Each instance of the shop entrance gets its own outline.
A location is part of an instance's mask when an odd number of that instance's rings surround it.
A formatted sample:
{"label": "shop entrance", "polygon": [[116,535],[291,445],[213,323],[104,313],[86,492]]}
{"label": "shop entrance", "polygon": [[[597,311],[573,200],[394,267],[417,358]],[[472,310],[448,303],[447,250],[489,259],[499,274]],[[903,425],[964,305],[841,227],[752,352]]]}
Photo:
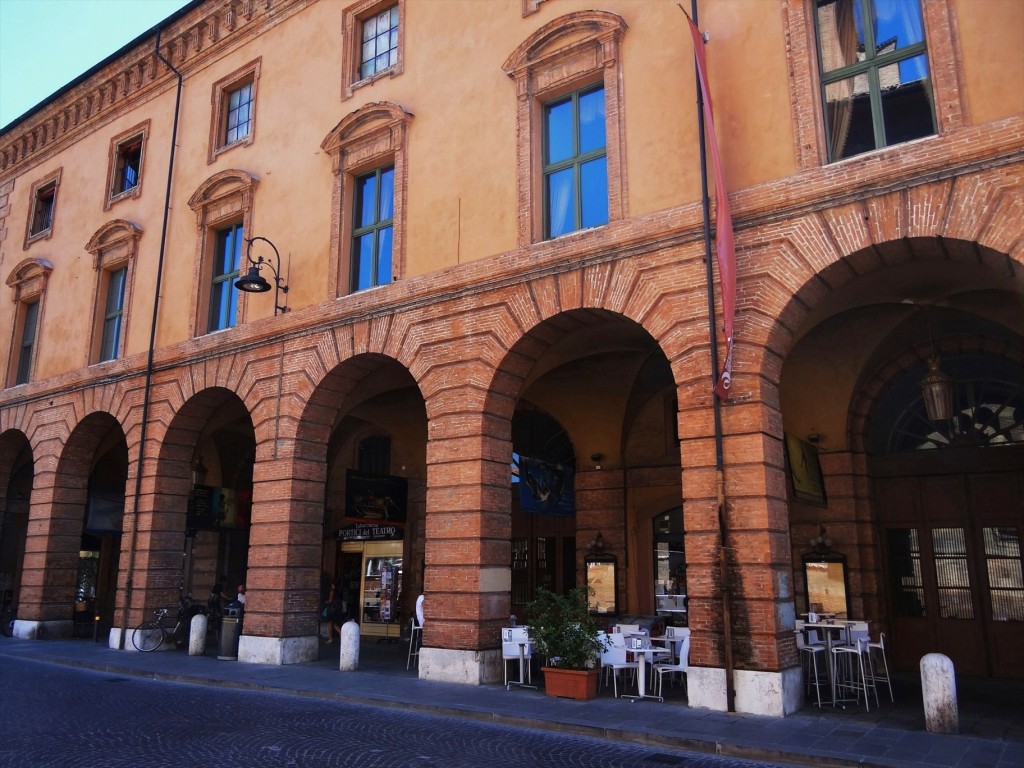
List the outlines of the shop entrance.
{"label": "shop entrance", "polygon": [[[341,543],[340,572],[336,576],[342,587],[342,594],[349,616],[357,615],[361,636],[392,640],[400,638],[404,616],[401,608],[404,570],[402,541],[352,541]],[[354,600],[346,596],[354,594]]]}

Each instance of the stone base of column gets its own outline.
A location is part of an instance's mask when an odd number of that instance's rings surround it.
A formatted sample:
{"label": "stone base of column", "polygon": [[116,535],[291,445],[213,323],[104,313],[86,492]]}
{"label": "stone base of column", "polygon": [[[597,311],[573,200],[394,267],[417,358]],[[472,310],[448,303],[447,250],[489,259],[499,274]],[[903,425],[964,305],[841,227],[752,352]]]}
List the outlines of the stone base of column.
{"label": "stone base of column", "polygon": [[67,639],[73,637],[73,622],[69,620],[41,621],[17,619],[14,623],[13,630],[13,636],[18,638],[47,640],[58,639]]}
{"label": "stone base of column", "polygon": [[497,649],[478,651],[422,647],[419,653],[419,678],[428,680],[475,685],[487,684],[501,682],[503,678],[501,670],[501,652]]}
{"label": "stone base of column", "polygon": [[317,636],[277,638],[270,637],[248,636],[243,634],[239,639],[238,662],[280,665],[312,662],[318,660],[319,640]]}
{"label": "stone base of column", "polygon": [[[802,676],[799,666],[779,672],[734,670],[735,700],[735,712],[767,716],[783,717],[799,710],[803,702]],[[724,668],[691,667],[687,673],[688,702],[690,707],[711,709],[721,711],[727,711],[726,678]]]}

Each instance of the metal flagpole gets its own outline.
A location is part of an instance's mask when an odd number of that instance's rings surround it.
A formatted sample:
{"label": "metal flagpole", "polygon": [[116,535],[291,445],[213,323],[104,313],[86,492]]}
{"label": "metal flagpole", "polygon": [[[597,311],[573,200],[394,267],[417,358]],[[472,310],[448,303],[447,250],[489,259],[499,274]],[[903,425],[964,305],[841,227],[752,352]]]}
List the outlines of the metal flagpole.
{"label": "metal flagpole", "polygon": [[[727,705],[727,712],[735,711],[734,663],[731,630],[731,576],[727,556],[725,515],[726,499],[725,495],[723,433],[721,413],[721,398],[716,395],[712,398],[715,438],[717,511],[720,537],[719,558],[719,568],[723,621],[723,638],[725,662]],[[717,381],[719,371],[711,241],[710,205],[705,142],[704,102],[699,70],[696,75],[696,85],[698,112],[698,124],[704,236],[712,383]],[[698,21],[697,0],[691,0],[692,23],[696,26]],[[718,196],[726,193],[720,188],[715,191]]]}

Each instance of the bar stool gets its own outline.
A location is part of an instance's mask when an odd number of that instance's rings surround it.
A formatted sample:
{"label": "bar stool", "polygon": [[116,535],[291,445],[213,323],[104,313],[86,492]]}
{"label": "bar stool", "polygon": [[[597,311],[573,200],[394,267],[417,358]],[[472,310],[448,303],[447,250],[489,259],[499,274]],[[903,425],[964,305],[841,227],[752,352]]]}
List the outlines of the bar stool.
{"label": "bar stool", "polygon": [[410,617],[410,630],[409,645],[407,661],[407,671],[411,668],[412,660],[415,656],[418,665],[418,658],[420,649],[422,642],[422,626],[418,624],[415,617]]}
{"label": "bar stool", "polygon": [[[867,646],[870,671],[870,677],[875,686],[876,694],[876,703],[878,703],[877,690],[878,684],[882,681],[886,682],[890,694],[891,702],[895,702],[888,666],[886,646],[886,637],[884,632],[880,633],[878,642],[868,642]],[[884,669],[884,673],[879,671],[876,665],[875,658],[876,655],[880,655]]]}
{"label": "bar stool", "polygon": [[826,662],[826,678],[828,666],[826,653],[828,649],[823,645],[811,645],[807,644],[803,631],[797,631],[795,634],[798,651],[801,659],[801,664],[805,671],[805,692],[809,694],[812,683],[812,676],[819,710],[822,706],[821,687],[829,688],[829,681],[822,678],[819,672],[818,657],[825,658]]}
{"label": "bar stool", "polygon": [[[867,638],[857,636],[850,645],[838,645],[832,647],[833,663],[832,691],[834,704],[842,704],[846,702],[859,702],[861,693],[863,693],[866,710],[870,712],[869,693],[875,686],[867,670]],[[854,698],[839,698],[845,691],[854,694]]]}

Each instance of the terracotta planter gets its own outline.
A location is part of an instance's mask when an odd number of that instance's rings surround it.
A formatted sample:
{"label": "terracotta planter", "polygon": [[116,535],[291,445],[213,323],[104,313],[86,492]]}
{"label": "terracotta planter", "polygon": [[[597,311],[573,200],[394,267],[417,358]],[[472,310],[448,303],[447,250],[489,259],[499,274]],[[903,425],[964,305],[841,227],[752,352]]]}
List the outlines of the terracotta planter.
{"label": "terracotta planter", "polygon": [[548,667],[543,667],[542,671],[544,675],[546,695],[581,700],[594,699],[597,695],[599,670],[576,670]]}

